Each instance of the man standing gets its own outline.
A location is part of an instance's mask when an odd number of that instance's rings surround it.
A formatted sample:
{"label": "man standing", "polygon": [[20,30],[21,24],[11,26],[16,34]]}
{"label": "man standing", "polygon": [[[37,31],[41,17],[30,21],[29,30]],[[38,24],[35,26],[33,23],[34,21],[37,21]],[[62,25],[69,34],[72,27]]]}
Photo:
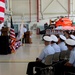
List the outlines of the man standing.
{"label": "man standing", "polygon": [[22,40],[22,44],[24,44],[26,40],[25,37],[26,39],[26,35],[27,29],[25,25],[24,24],[23,29],[24,34]]}

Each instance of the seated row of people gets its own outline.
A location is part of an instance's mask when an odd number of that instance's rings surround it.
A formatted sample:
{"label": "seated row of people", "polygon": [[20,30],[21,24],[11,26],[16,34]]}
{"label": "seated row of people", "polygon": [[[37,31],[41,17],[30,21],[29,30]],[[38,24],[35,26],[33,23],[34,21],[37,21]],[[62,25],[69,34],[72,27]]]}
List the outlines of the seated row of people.
{"label": "seated row of people", "polygon": [[[64,59],[65,57],[68,57],[68,55],[69,53],[67,53],[68,52],[68,49],[64,41],[66,40],[66,37],[62,35],[59,35],[58,39],[55,35],[51,35],[51,36],[53,40],[51,41],[51,46],[54,48],[56,54],[57,53],[60,52],[59,60]],[[61,54],[64,53],[64,55]],[[59,43],[57,44],[57,42]],[[59,40],[58,40],[59,39]],[[67,55],[66,54],[67,54]]]}
{"label": "seated row of people", "polygon": [[[44,36],[43,40],[44,38],[44,41],[45,47],[41,53],[38,57],[35,62],[30,62],[28,63],[27,72],[28,75],[34,75],[33,70],[34,67],[45,67],[45,63],[44,65],[45,59],[48,55],[56,53],[55,52],[55,51],[51,45],[52,38],[48,36]],[[39,73],[38,75],[40,75]]]}
{"label": "seated row of people", "polygon": [[[35,62],[30,62],[28,63],[27,72],[28,75],[34,75],[33,70],[34,67],[46,67],[46,65],[45,65],[45,59],[48,55],[55,54],[56,52],[60,52],[64,50],[66,51],[69,50],[69,49],[72,50],[74,47],[75,46],[75,43],[71,45],[70,45],[70,41],[71,43],[75,42],[74,40],[71,39],[66,39],[66,37],[62,35],[59,35],[58,39],[55,35],[51,35],[51,36],[45,36],[43,38],[44,40],[45,47]],[[74,56],[75,52],[73,53],[72,51],[70,56],[69,62],[66,63],[66,64],[71,65],[73,66],[73,64],[75,64],[74,61],[75,61],[75,58],[72,57]],[[58,73],[58,71],[55,71],[55,73],[54,73],[56,75],[56,74],[59,75]],[[57,68],[58,68],[59,71],[59,68],[57,67],[54,68],[57,70]],[[40,75],[39,72],[36,75]],[[58,45],[57,42],[58,42]],[[66,44],[67,44],[67,45]],[[69,45],[70,45],[70,46]],[[71,46],[71,47],[70,47]],[[69,47],[69,48],[68,48]],[[71,47],[72,47],[72,48]],[[71,49],[70,48],[71,48]],[[73,54],[73,55],[72,54]],[[61,74],[60,75],[61,75]]]}
{"label": "seated row of people", "polygon": [[67,46],[70,51],[70,56],[68,61],[65,61],[65,60],[59,63],[55,66],[55,70],[54,75],[75,75],[75,41],[72,39],[67,39],[65,42]]}

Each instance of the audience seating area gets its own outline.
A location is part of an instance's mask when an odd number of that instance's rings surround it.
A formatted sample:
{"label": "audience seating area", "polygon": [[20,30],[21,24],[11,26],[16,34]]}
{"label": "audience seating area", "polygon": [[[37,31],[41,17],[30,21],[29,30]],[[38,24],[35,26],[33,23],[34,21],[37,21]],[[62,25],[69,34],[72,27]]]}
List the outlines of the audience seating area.
{"label": "audience seating area", "polygon": [[[67,54],[68,51],[61,51],[63,52],[58,52],[54,54],[50,55],[47,56],[45,60],[45,63],[46,67],[45,68],[35,67],[39,69],[41,74],[39,75],[50,75],[48,74],[53,75],[54,75],[54,70],[55,72],[54,67],[55,65],[60,62],[64,60],[68,60],[67,56],[68,58],[69,54],[68,56],[69,53]],[[63,74],[65,75],[65,73]]]}

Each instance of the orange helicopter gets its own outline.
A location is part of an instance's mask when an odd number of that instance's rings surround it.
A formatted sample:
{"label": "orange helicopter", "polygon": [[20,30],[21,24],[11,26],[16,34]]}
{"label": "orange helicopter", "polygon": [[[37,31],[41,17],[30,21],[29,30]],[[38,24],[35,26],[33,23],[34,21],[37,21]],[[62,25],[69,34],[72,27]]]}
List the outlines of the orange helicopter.
{"label": "orange helicopter", "polygon": [[55,26],[56,24],[56,27],[61,25],[62,26],[72,26],[72,22],[69,18],[65,17],[64,18],[60,18],[57,22],[56,20]]}
{"label": "orange helicopter", "polygon": [[[61,17],[57,19],[56,19],[50,23],[55,22],[55,27],[63,26],[62,27],[63,29],[68,30],[75,30],[75,27],[73,25],[71,20],[67,17]],[[51,21],[51,20],[50,19],[50,21]]]}

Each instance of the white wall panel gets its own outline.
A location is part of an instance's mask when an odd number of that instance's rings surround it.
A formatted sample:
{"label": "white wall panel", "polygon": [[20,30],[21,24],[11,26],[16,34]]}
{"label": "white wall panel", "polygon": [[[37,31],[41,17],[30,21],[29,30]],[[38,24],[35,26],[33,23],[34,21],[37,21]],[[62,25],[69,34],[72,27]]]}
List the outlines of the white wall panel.
{"label": "white wall panel", "polygon": [[[41,2],[39,5],[39,9],[42,11],[43,16],[47,15],[51,15],[54,14],[52,15],[64,14],[62,15],[67,14],[68,10],[68,0],[41,0]],[[28,15],[29,17],[30,13],[29,2],[29,0],[12,0],[12,7],[13,15],[20,15],[21,16],[22,15],[27,16]],[[33,19],[33,15],[37,16],[36,12],[37,14],[37,0],[31,0],[31,16]],[[41,13],[39,17],[41,18],[42,14],[41,16]],[[40,7],[40,5],[41,5],[41,6]],[[41,8],[42,9],[40,9],[40,8]],[[40,14],[40,11],[39,12]],[[35,18],[36,18],[36,17],[35,16]],[[39,0],[39,1],[40,1],[40,0]]]}
{"label": "white wall panel", "polygon": [[73,0],[73,13],[75,16],[75,0]]}
{"label": "white wall panel", "polygon": [[[39,18],[42,19],[43,18],[44,19],[48,19],[57,18],[57,16],[68,16],[68,0],[38,0],[42,2],[39,3]],[[10,6],[12,7],[10,7],[12,11],[13,15],[13,19],[15,23],[19,23],[22,22],[22,16],[24,18],[24,22],[29,21],[30,21],[30,13],[29,0],[9,0],[11,1],[10,4],[11,2]],[[37,20],[37,0],[31,0],[31,21],[34,22]],[[71,0],[69,0],[74,2],[72,4],[70,1],[70,13],[71,11],[70,15],[72,13],[74,17],[75,13],[75,0]]]}
{"label": "white wall panel", "polygon": [[29,14],[29,1],[27,0],[12,0],[12,6],[13,14],[14,14],[18,15]]}
{"label": "white wall panel", "polygon": [[37,4],[36,0],[31,0],[31,11],[32,15],[35,14],[36,14],[37,10]]}
{"label": "white wall panel", "polygon": [[[30,9],[29,4],[29,0],[12,0],[12,6],[13,14],[20,15],[22,14],[29,15],[30,11],[29,12]],[[34,14],[36,13],[36,0],[31,0],[31,13]]]}
{"label": "white wall panel", "polygon": [[67,13],[68,9],[68,0],[42,0],[42,12],[45,14],[58,14],[56,13],[60,14],[59,13],[65,14],[63,13]]}

